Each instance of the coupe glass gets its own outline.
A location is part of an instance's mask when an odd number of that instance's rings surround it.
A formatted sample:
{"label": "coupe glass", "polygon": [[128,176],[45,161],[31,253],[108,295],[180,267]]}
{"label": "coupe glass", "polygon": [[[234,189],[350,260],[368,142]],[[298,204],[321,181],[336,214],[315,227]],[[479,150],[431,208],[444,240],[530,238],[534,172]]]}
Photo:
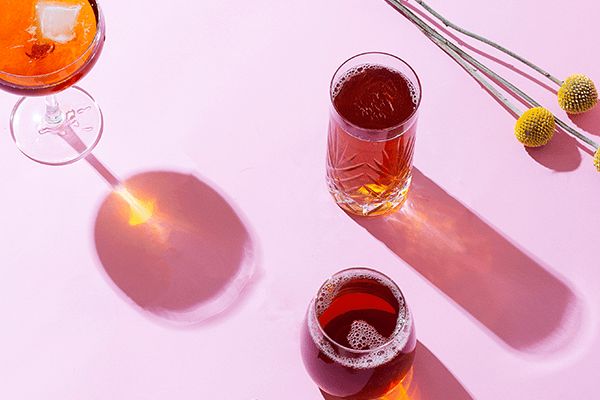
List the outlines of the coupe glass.
{"label": "coupe glass", "polygon": [[336,273],[323,284],[310,304],[302,332],[301,346],[303,360],[307,371],[326,399],[369,400],[378,398],[393,390],[411,372],[416,346],[415,328],[410,312],[400,289],[390,278],[370,268],[352,268]]}
{"label": "coupe glass", "polygon": [[84,90],[73,85],[89,72],[97,60],[105,41],[105,26],[103,16],[95,0],[21,0],[17,2],[9,0],[0,0],[0,88],[8,92],[25,96],[18,101],[11,114],[10,123],[11,134],[19,150],[32,160],[49,165],[62,165],[74,162],[86,156],[98,144],[103,128],[103,117],[100,109],[92,97]]}

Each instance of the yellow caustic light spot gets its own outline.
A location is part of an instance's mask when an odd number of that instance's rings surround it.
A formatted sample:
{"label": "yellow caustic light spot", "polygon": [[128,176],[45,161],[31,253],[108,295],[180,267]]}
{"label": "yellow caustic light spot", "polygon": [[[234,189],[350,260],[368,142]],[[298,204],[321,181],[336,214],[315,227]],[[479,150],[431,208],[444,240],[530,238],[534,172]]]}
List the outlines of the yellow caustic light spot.
{"label": "yellow caustic light spot", "polygon": [[587,111],[593,108],[598,103],[598,93],[593,81],[587,76],[580,74],[575,74],[568,77],[563,83],[558,92],[558,101],[561,108],[570,114],[579,114]]}
{"label": "yellow caustic light spot", "polygon": [[421,397],[418,388],[416,384],[413,380],[413,368],[412,366],[407,374],[398,385],[385,395],[379,398],[379,400],[420,400]]}
{"label": "yellow caustic light spot", "polygon": [[515,128],[515,135],[522,144],[528,147],[539,147],[548,143],[553,137],[555,130],[555,120],[553,114],[543,107],[536,107],[530,109],[523,113],[517,121]]}
{"label": "yellow caustic light spot", "polygon": [[153,216],[155,209],[155,203],[153,200],[143,201],[139,200],[132,195],[126,188],[121,187],[116,190],[116,192],[121,198],[127,202],[130,208],[129,220],[128,223],[132,226],[136,226],[145,223]]}
{"label": "yellow caustic light spot", "polygon": [[600,148],[595,152],[594,159],[594,164],[598,172],[600,172]]}
{"label": "yellow caustic light spot", "polygon": [[365,185],[360,187],[358,190],[359,193],[366,196],[371,195],[379,196],[387,190],[387,185],[379,184],[367,184]]}

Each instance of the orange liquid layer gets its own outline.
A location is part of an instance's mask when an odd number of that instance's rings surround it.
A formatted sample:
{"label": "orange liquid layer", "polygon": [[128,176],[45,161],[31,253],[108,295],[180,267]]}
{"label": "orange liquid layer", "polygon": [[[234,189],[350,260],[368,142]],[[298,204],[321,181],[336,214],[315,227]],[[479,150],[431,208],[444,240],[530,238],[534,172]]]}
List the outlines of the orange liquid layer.
{"label": "orange liquid layer", "polygon": [[[81,5],[76,24],[73,31],[75,35],[73,40],[63,43],[55,42],[42,36],[41,30],[36,11],[36,4],[40,0],[0,0],[0,79],[14,84],[27,86],[34,85],[51,85],[65,79],[85,63],[91,54],[89,50],[97,31],[97,23],[94,11],[89,1],[85,0],[69,0],[43,1],[47,3],[68,6]],[[34,82],[19,77],[31,77],[52,74],[45,77],[41,77]],[[21,76],[16,77],[7,74]]]}

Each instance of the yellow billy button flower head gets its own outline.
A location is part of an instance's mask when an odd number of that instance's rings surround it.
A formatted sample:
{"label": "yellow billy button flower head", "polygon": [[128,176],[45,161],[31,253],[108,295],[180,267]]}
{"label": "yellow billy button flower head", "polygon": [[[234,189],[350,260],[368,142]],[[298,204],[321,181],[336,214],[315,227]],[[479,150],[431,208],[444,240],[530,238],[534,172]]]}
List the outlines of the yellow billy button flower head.
{"label": "yellow billy button flower head", "polygon": [[554,134],[556,126],[554,117],[552,113],[543,107],[536,107],[530,109],[523,113],[517,121],[515,128],[515,135],[522,144],[528,147],[539,147],[548,143],[552,138]]}
{"label": "yellow billy button flower head", "polygon": [[600,171],[600,147],[596,152],[594,158],[594,164],[599,173]]}
{"label": "yellow billy button flower head", "polygon": [[[446,18],[436,11],[423,0],[414,0],[420,5],[431,15],[442,22],[446,26],[497,49],[514,58],[536,71],[555,84],[560,87],[558,93],[558,101],[562,109],[571,114],[579,114],[590,110],[598,103],[598,93],[592,80],[587,76],[580,74],[576,74],[569,76],[566,80],[562,81],[537,65],[505,47],[485,37],[465,29],[457,25]],[[394,4],[399,4],[399,0],[389,0]]]}
{"label": "yellow billy button flower head", "polygon": [[575,74],[566,79],[558,91],[558,101],[561,108],[570,114],[579,114],[590,110],[598,103],[598,93],[593,81],[587,76],[580,74]]}
{"label": "yellow billy button flower head", "polygon": [[[552,139],[557,126],[567,134],[583,143],[595,152],[594,163],[600,173],[600,145],[559,118],[554,117],[552,113],[543,107],[525,92],[488,67],[438,31],[435,27],[427,22],[415,13],[400,0],[386,0],[391,5],[414,24],[439,47],[459,64],[495,98],[509,109],[516,115],[520,115],[515,127],[515,135],[520,142],[528,147],[537,147],[545,145]],[[560,88],[558,92],[559,103],[564,110],[571,114],[588,111],[598,103],[598,93],[593,81],[584,75],[573,75],[562,81],[536,65],[508,49],[484,37],[464,29],[450,21],[434,10],[423,0],[413,0],[446,26],[491,46],[524,63],[547,78]],[[493,81],[504,87],[513,97],[521,99],[532,108],[523,113],[521,109],[514,104],[493,85]],[[368,191],[369,187],[362,190]]]}

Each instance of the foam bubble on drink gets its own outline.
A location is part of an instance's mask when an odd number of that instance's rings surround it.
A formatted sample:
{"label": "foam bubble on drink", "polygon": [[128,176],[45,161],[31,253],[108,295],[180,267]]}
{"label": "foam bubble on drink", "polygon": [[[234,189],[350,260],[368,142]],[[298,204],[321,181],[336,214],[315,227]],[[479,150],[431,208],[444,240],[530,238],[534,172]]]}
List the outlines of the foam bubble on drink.
{"label": "foam bubble on drink", "polygon": [[[320,350],[335,362],[346,367],[357,369],[375,368],[392,360],[401,353],[408,342],[412,326],[412,319],[403,297],[398,287],[386,279],[369,272],[346,271],[327,281],[322,287],[309,310],[308,324],[311,337]],[[353,356],[346,356],[337,349],[338,345],[334,347],[330,338],[325,336],[319,324],[318,318],[324,313],[339,293],[348,282],[364,279],[371,280],[384,286],[390,290],[398,302],[398,316],[395,329],[389,338],[382,336],[373,326],[362,320],[353,321],[347,339],[352,349],[361,353]]]}
{"label": "foam bubble on drink", "polygon": [[75,33],[74,29],[77,23],[78,17],[82,7],[81,5],[71,5],[53,1],[39,1],[36,5],[37,18],[42,36],[47,39],[63,44],[75,39]]}
{"label": "foam bubble on drink", "polygon": [[409,89],[412,101],[415,106],[418,104],[419,96],[416,89],[411,81],[407,78],[401,73],[393,69],[385,67],[375,64],[366,64],[357,66],[350,69],[341,76],[338,80],[333,87],[332,96],[335,99],[341,90],[345,82],[354,76],[358,75],[366,70],[373,69],[385,68],[391,71],[399,73],[404,79]]}
{"label": "foam bubble on drink", "polygon": [[383,345],[387,339],[378,332],[375,327],[374,327],[367,322],[362,320],[358,320],[352,322],[350,331],[347,336],[348,342],[353,349],[357,350],[372,349]]}
{"label": "foam bubble on drink", "polygon": [[413,84],[407,80],[408,84],[409,84],[409,88],[412,102],[414,103],[412,104],[418,105],[419,97],[419,96]]}
{"label": "foam bubble on drink", "polygon": [[334,87],[332,95],[334,99],[339,93],[345,82],[354,76],[359,74],[368,69],[377,67],[378,66],[368,64],[364,64],[350,69],[347,71],[339,78]]}

